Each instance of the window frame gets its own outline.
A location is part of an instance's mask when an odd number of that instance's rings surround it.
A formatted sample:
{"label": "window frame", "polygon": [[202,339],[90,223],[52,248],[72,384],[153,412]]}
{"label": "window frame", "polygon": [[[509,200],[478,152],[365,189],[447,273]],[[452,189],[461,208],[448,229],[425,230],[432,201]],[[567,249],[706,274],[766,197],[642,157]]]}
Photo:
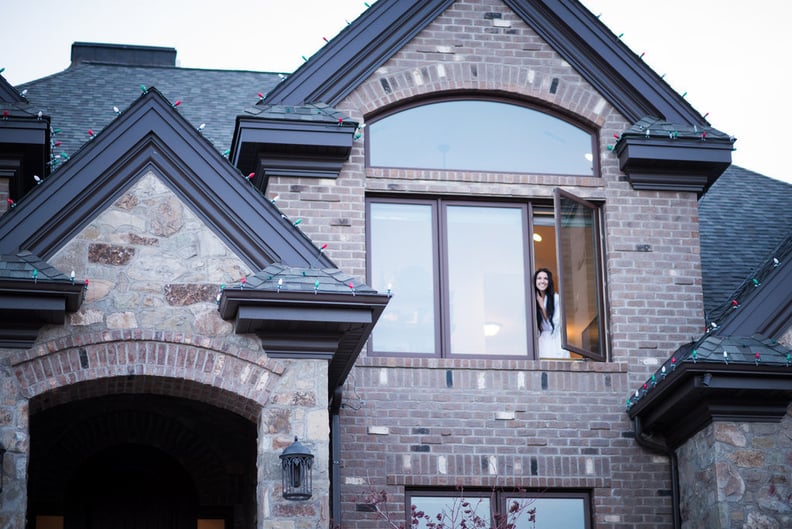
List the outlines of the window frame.
{"label": "window frame", "polygon": [[508,514],[508,501],[512,499],[580,499],[583,503],[584,527],[579,529],[593,529],[593,519],[591,496],[591,491],[579,489],[569,490],[522,490],[495,489],[485,490],[476,488],[472,489],[416,488],[406,488],[404,492],[405,528],[415,529],[412,524],[412,507],[414,503],[413,498],[436,498],[473,499],[487,499],[490,503],[490,521],[494,520],[496,515]]}
{"label": "window frame", "polygon": [[[367,354],[374,357],[444,358],[453,359],[514,359],[531,360],[536,359],[536,350],[535,307],[533,289],[533,245],[529,237],[524,235],[522,249],[525,304],[526,353],[509,355],[452,353],[451,349],[450,290],[448,267],[448,238],[447,221],[444,217],[449,206],[507,208],[521,210],[523,234],[531,233],[533,222],[533,205],[529,201],[467,200],[460,197],[400,197],[375,195],[366,197],[365,204],[366,218],[371,220],[371,205],[377,203],[430,205],[432,209],[433,269],[433,279],[435,290],[433,294],[435,325],[435,350],[432,354],[399,352],[377,352],[374,348],[374,339],[368,341]],[[368,284],[372,284],[371,267],[372,257],[371,222],[367,219],[366,228],[366,271]]]}
{"label": "window frame", "polygon": [[[557,290],[559,294],[561,315],[562,347],[567,350],[593,360],[600,361],[607,361],[609,348],[608,343],[607,325],[608,318],[606,298],[606,275],[603,242],[604,238],[601,206],[588,201],[560,188],[555,188],[553,195],[556,238],[557,244],[557,267],[558,285]],[[594,282],[597,296],[596,307],[599,316],[598,325],[600,352],[595,352],[574,345],[569,342],[567,330],[568,329],[565,296],[571,290],[565,289],[564,282],[569,279],[565,277],[565,267],[566,259],[563,254],[562,241],[562,198],[576,203],[592,212],[594,241],[592,241],[595,262],[594,267],[595,278]]]}
{"label": "window frame", "polygon": [[[565,176],[572,176],[582,178],[594,178],[601,179],[600,156],[600,140],[597,127],[590,123],[580,120],[578,116],[567,114],[555,108],[551,108],[541,101],[535,101],[505,96],[501,94],[489,92],[472,92],[465,90],[434,94],[427,97],[418,97],[406,102],[400,102],[396,105],[386,107],[375,113],[366,117],[366,126],[364,130],[364,152],[365,166],[383,170],[408,171],[489,173],[500,174],[527,174]],[[592,169],[591,174],[575,174],[559,172],[503,171],[489,169],[483,170],[449,169],[426,167],[410,167],[371,165],[371,154],[372,139],[370,133],[372,125],[379,121],[401,112],[428,105],[455,101],[479,101],[499,103],[521,107],[555,118],[588,134],[591,140]],[[491,124],[482,124],[481,128],[491,128]]]}
{"label": "window frame", "polygon": [[444,327],[442,321],[441,296],[437,286],[442,279],[440,275],[441,265],[439,230],[435,228],[439,222],[439,214],[437,205],[433,201],[417,197],[397,197],[365,196],[365,207],[366,227],[365,231],[366,243],[366,276],[367,284],[372,285],[372,256],[371,203],[381,203],[403,205],[430,205],[431,209],[432,237],[432,280],[435,287],[433,294],[433,314],[435,323],[434,338],[434,352],[430,354],[403,352],[376,352],[373,347],[373,337],[367,341],[367,352],[368,356],[389,357],[432,358],[442,357],[442,334]]}
{"label": "window frame", "polygon": [[[410,205],[425,205],[431,207],[433,266],[432,279],[434,287],[433,295],[435,328],[433,353],[422,353],[375,351],[374,340],[369,340],[367,347],[368,356],[376,357],[510,359],[539,360],[537,347],[538,333],[535,325],[536,313],[533,279],[535,271],[534,245],[529,236],[534,230],[535,207],[541,210],[552,208],[556,239],[557,289],[560,301],[560,321],[562,328],[562,346],[571,352],[596,361],[607,361],[609,351],[605,261],[604,257],[603,206],[583,199],[559,188],[555,188],[552,203],[542,199],[520,201],[498,200],[469,200],[452,196],[410,196],[376,195],[366,196],[365,203],[366,218],[371,220],[371,204],[378,203]],[[453,353],[451,349],[448,256],[447,226],[444,213],[449,206],[498,207],[519,208],[523,213],[523,248],[526,312],[526,347],[533,348],[522,355],[500,355]],[[564,299],[564,257],[561,242],[561,214],[560,197],[574,201],[592,210],[595,256],[594,279],[597,296],[598,325],[600,353],[589,351],[569,344]],[[367,281],[372,285],[372,238],[371,223],[366,221],[366,259]]]}

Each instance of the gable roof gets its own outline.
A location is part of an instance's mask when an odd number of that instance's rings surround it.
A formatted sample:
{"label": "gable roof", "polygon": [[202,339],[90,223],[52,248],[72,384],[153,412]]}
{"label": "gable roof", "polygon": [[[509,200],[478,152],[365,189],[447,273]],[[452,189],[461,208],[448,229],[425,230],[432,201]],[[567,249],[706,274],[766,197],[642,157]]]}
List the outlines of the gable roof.
{"label": "gable roof", "polygon": [[792,185],[762,175],[737,166],[730,166],[720,177],[698,203],[705,313],[712,314],[723,304],[730,302],[745,281],[750,281],[768,258],[772,259],[778,248],[792,233]]}
{"label": "gable roof", "polygon": [[45,259],[49,258],[96,215],[116,199],[143,174],[152,171],[182,200],[244,261],[255,270],[274,262],[281,262],[297,266],[319,265],[330,268],[333,264],[275,206],[256,191],[247,181],[157,89],[151,88],[40,185],[36,187],[0,219],[0,253],[10,254],[26,249]]}
{"label": "gable roof", "polygon": [[[590,12],[579,3],[560,0],[504,0],[505,4],[545,40],[615,107],[629,120],[635,122],[646,116],[661,117],[674,123],[707,126],[705,119]],[[393,0],[376,2],[355,21],[320,50],[267,96],[267,103],[293,105],[320,102],[335,106],[418,33],[453,4],[453,0]]]}
{"label": "gable roof", "polygon": [[[17,103],[24,102],[25,98],[1,75],[0,76],[0,102],[5,103]],[[0,75],[2,73],[2,69],[0,69]]]}
{"label": "gable roof", "polygon": [[177,110],[197,127],[205,122],[203,133],[221,153],[229,148],[235,125],[235,117],[258,100],[258,93],[265,93],[282,80],[278,73],[239,71],[190,69],[177,67],[148,66],[83,61],[61,72],[18,86],[18,90],[27,89],[27,104],[22,106],[33,116],[39,112],[52,117],[52,128],[59,131],[52,138],[63,144],[53,148],[53,154],[65,153],[71,157],[89,138],[88,129],[98,134],[117,117],[113,106],[123,109],[132,103],[142,92],[142,87],[156,87],[170,102],[182,101]]}

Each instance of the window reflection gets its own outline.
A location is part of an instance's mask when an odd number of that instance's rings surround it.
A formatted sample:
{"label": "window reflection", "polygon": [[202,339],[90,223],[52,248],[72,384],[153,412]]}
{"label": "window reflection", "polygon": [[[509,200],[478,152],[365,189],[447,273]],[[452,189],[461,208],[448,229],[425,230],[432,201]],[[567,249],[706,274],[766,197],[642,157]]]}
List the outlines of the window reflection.
{"label": "window reflection", "polygon": [[446,529],[490,528],[495,529],[588,529],[592,526],[589,518],[590,502],[588,494],[561,491],[535,494],[528,492],[517,494],[513,491],[478,492],[466,490],[463,495],[458,491],[436,490],[407,491],[408,525],[411,529],[427,529],[431,527]]}
{"label": "window reflection", "polygon": [[487,100],[457,100],[432,103],[410,108],[387,116],[370,124],[368,142],[370,166],[479,171],[581,175],[593,176],[593,135],[557,117],[522,106]]}
{"label": "window reflection", "polygon": [[559,252],[562,257],[561,270],[561,288],[565,321],[565,346],[571,350],[588,356],[601,358],[605,353],[602,344],[601,297],[597,275],[598,265],[597,212],[594,206],[567,193],[557,190],[558,226],[558,236]]}
{"label": "window reflection", "polygon": [[372,338],[373,347],[379,352],[418,353],[435,354],[435,319],[434,252],[431,205],[417,204],[372,203],[370,209],[371,285],[379,291],[391,290],[395,294],[378,323]]}
{"label": "window reflection", "polygon": [[510,505],[515,502],[535,510],[535,523],[531,521],[531,517],[527,516],[517,517],[514,522],[514,529],[585,529],[586,525],[585,507],[583,498],[552,498],[541,497],[537,498],[509,498],[506,505]]}
{"label": "window reflection", "polygon": [[448,268],[451,350],[453,354],[524,355],[527,348],[524,247],[523,242],[523,210],[519,208],[491,207],[449,206],[447,210]]}
{"label": "window reflection", "polygon": [[427,516],[414,516],[411,525],[411,529],[429,529],[429,522],[440,525],[445,529],[474,529],[478,527],[492,528],[490,500],[485,497],[450,497],[412,496],[412,505],[415,514],[423,514]]}

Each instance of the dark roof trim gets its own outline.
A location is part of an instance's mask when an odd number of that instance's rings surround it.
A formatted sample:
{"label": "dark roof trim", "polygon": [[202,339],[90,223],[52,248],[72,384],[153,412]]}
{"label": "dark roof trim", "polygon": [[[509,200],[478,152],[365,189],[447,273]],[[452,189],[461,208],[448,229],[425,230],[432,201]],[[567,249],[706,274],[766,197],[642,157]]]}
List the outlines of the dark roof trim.
{"label": "dark roof trim", "polygon": [[25,144],[44,145],[48,142],[49,136],[49,119],[10,117],[0,122],[0,144],[6,143],[11,144]]}
{"label": "dark roof trim", "polygon": [[266,179],[272,176],[296,176],[326,178],[337,178],[344,163],[348,160],[357,128],[357,123],[349,121],[330,123],[318,121],[291,121],[261,117],[238,116],[231,151],[230,159],[244,174],[255,173],[258,181],[264,183],[258,187],[265,191]]}
{"label": "dark roof trim", "polygon": [[[747,335],[755,333],[772,338],[780,338],[789,328],[792,317],[792,253],[788,253],[792,248],[792,239],[787,239],[781,247],[786,249],[787,253],[777,253],[778,257],[772,256],[752,279],[747,280],[744,288],[748,290],[747,294],[734,299],[739,302],[713,333],[719,335]],[[752,281],[756,279],[756,287]]]}
{"label": "dark roof trim", "polygon": [[0,77],[0,103],[23,103],[27,101],[1,74]]}
{"label": "dark roof trim", "polygon": [[578,72],[623,115],[629,120],[634,122],[647,115],[659,115],[670,121],[678,123],[707,125],[703,117],[666,83],[599,20],[580,3],[566,0],[504,0],[505,4],[511,8],[563,57]]}
{"label": "dark roof trim", "polygon": [[329,359],[328,376],[328,393],[331,397],[336,389],[342,385],[390,298],[382,294],[355,295],[351,293],[333,293],[260,290],[240,288],[224,288],[219,297],[218,309],[223,319],[234,320],[235,332],[241,334],[256,333],[266,353],[274,358]]}
{"label": "dark roof trim", "polygon": [[389,0],[377,2],[315,54],[295,72],[267,95],[267,103],[298,105],[305,103],[321,102],[334,105],[341,101],[378,68],[454,2],[454,0],[426,0],[419,2],[412,0]]}
{"label": "dark roof trim", "polygon": [[706,335],[696,342],[683,345],[627,400],[627,413],[648,434],[664,440],[664,444],[673,450],[713,420],[752,422],[778,422],[785,416],[792,399],[792,350],[775,340],[758,335],[749,336],[720,336]]}
{"label": "dark roof trim", "polygon": [[[564,0],[503,0],[506,4],[544,39],[615,107],[629,120],[634,122],[647,115],[659,115],[670,121],[686,124],[708,125],[704,118],[581,4]],[[378,1],[267,96],[267,103],[301,104],[308,102],[322,102],[335,105],[350,93],[380,66],[452,4],[451,0],[428,0],[420,3],[409,0]]]}
{"label": "dark roof trim", "polygon": [[17,201],[36,185],[34,177],[45,178],[50,174],[49,160],[50,150],[50,122],[48,116],[34,117],[25,111],[17,111],[7,118],[0,120],[0,177],[8,178],[10,198]]}
{"label": "dark roof trim", "polygon": [[84,296],[85,286],[66,281],[40,280],[14,280],[0,279],[0,347],[15,348],[30,348],[37,338],[40,328],[48,324],[63,324],[65,320],[65,313],[78,310]]}
{"label": "dark roof trim", "polygon": [[119,197],[138,178],[151,169],[223,240],[254,270],[273,262],[284,262],[299,266],[315,265],[333,267],[332,262],[324,255],[317,256],[318,250],[306,236],[281,214],[277,208],[246,183],[246,179],[155,89],[151,88],[42,184],[0,220],[0,253],[13,253],[23,248],[47,259],[97,214]]}
{"label": "dark roof trim", "polygon": [[639,418],[643,429],[648,434],[662,437],[669,448],[675,449],[708,424],[716,420],[740,422],[779,422],[786,416],[788,407],[792,401],[792,368],[776,366],[741,366],[737,368],[724,364],[700,363],[696,364],[688,363],[679,366],[662,388],[656,389],[651,399],[645,398],[628,411],[630,418]]}
{"label": "dark roof trim", "polygon": [[614,148],[619,158],[620,169],[626,174],[628,180],[634,189],[641,190],[670,191],[688,191],[703,194],[731,164],[732,145],[730,141],[715,140],[652,138],[622,136]]}

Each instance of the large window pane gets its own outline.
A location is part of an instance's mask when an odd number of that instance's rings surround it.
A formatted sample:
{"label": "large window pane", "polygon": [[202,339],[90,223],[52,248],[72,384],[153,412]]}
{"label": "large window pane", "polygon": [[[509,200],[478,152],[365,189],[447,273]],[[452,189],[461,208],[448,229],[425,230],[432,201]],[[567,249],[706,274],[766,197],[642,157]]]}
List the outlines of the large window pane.
{"label": "large window pane", "polygon": [[475,497],[467,498],[456,495],[435,497],[423,496],[412,496],[412,502],[411,509],[415,515],[411,521],[411,529],[428,529],[427,521],[437,524],[441,524],[446,529],[474,529],[482,527],[487,528],[491,527],[491,510],[489,497]]}
{"label": "large window pane", "polygon": [[457,206],[447,206],[447,238],[448,296],[451,354],[527,355],[527,344],[524,245],[524,217],[522,208]]}
{"label": "large window pane", "polygon": [[517,493],[510,491],[473,492],[469,491],[426,491],[417,492],[407,491],[407,516],[409,529],[427,529],[431,526],[447,529],[587,529],[591,527],[588,496],[584,493],[562,492],[544,492],[533,495],[529,492]]}
{"label": "large window pane", "polygon": [[556,213],[561,275],[560,279],[565,337],[564,347],[575,352],[601,359],[604,353],[602,328],[603,324],[600,311],[601,302],[598,272],[597,210],[594,206],[560,190],[556,190]]}
{"label": "large window pane", "polygon": [[455,170],[583,175],[593,176],[593,138],[592,134],[554,116],[522,106],[487,100],[457,100],[432,103],[406,109],[373,122],[368,127],[369,162],[371,166]]}
{"label": "large window pane", "polygon": [[[519,516],[513,517],[514,529],[586,529],[586,516],[584,500],[580,498],[550,498],[540,497],[538,498],[508,498],[507,505],[511,506],[515,501],[520,507]],[[529,511],[535,509],[534,515],[530,517]]]}
{"label": "large window pane", "polygon": [[370,232],[370,273],[372,286],[381,292],[391,289],[394,294],[373,333],[372,344],[376,352],[435,354],[435,297],[434,274],[433,211],[431,205],[415,204],[371,203],[369,224]]}

